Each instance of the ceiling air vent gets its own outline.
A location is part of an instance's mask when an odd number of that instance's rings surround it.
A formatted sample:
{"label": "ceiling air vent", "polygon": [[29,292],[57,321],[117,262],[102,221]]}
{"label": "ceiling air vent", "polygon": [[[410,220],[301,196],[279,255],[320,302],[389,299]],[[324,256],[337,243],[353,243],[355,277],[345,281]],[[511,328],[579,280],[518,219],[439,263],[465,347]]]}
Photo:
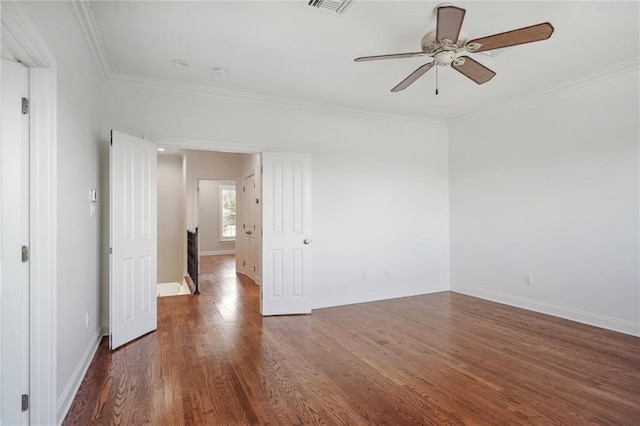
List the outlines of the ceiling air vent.
{"label": "ceiling air vent", "polygon": [[309,0],[308,5],[317,9],[323,10],[337,14],[343,14],[351,2],[353,0]]}

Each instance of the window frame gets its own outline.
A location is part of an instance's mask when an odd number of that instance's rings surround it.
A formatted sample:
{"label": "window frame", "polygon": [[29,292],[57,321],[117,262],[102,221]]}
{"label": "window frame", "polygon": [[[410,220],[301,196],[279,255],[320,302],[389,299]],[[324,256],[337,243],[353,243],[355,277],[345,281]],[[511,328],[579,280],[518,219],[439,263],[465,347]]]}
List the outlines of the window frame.
{"label": "window frame", "polygon": [[[219,213],[220,217],[219,224],[219,236],[220,242],[235,242],[237,238],[237,190],[236,185],[230,184],[219,184]],[[224,191],[233,190],[235,195],[236,201],[236,210],[235,235],[232,237],[226,237],[222,234],[224,234],[224,192]]]}

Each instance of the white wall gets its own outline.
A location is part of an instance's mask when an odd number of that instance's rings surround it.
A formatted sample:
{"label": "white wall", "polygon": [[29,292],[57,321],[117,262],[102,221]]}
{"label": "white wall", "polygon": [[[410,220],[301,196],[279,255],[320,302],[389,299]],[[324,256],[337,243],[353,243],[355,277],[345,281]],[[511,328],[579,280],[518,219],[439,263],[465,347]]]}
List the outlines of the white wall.
{"label": "white wall", "polygon": [[[90,189],[100,187],[99,143],[104,141],[104,136],[101,132],[103,85],[93,60],[81,36],[68,4],[63,2],[21,2],[20,7],[41,35],[54,55],[57,65],[57,129],[58,133],[57,204],[57,351],[57,378],[59,415],[63,415],[83,377],[85,369],[90,361],[101,334],[100,308],[100,208],[95,218],[90,216]],[[108,196],[100,192],[99,204]],[[85,327],[85,315],[89,317],[89,324]]]}
{"label": "white wall", "polygon": [[[342,115],[221,99],[166,90],[140,87],[117,82],[107,82],[107,125],[133,135],[151,134],[216,140],[256,146],[268,151],[307,152],[312,155],[313,272],[313,307],[319,307],[438,291],[448,290],[448,212],[447,129],[443,127]],[[366,272],[367,280],[361,280],[361,272]]]}
{"label": "white wall", "polygon": [[[451,267],[451,289],[506,303],[635,334],[640,334],[639,233],[639,132],[638,69],[463,122],[450,128]],[[534,280],[531,286],[524,285],[524,274],[530,274]]]}
{"label": "white wall", "polygon": [[159,154],[157,158],[158,206],[158,245],[157,249],[158,261],[158,282],[182,282],[183,276],[182,258],[184,249],[183,245],[186,234],[183,228],[184,220],[184,203],[182,179],[182,158],[178,155],[171,155]]}
{"label": "white wall", "polygon": [[199,248],[201,255],[234,252],[236,247],[235,241],[221,241],[221,217],[220,186],[224,185],[236,187],[236,181],[231,181],[209,180],[199,180],[198,202]]}
{"label": "white wall", "polygon": [[186,161],[186,207],[187,229],[194,230],[198,225],[198,212],[197,208],[198,202],[197,190],[198,180],[203,179],[224,180],[233,181],[237,180],[241,169],[242,154],[191,150],[187,150],[185,155]]}

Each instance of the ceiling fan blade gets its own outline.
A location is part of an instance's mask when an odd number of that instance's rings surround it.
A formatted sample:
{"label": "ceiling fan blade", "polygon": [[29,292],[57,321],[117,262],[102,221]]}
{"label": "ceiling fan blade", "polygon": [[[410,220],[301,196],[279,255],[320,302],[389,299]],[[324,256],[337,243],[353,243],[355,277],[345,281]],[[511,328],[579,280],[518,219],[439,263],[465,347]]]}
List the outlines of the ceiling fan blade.
{"label": "ceiling fan blade", "polygon": [[447,39],[455,43],[457,42],[466,11],[465,9],[460,8],[453,6],[445,6],[437,8],[437,16],[436,39],[437,41],[442,42]]}
{"label": "ceiling fan blade", "polygon": [[455,62],[451,64],[452,68],[453,68],[478,84],[482,84],[492,79],[496,74],[496,73],[478,62],[467,56],[463,56],[457,59],[464,59],[464,63],[460,65],[456,65]]}
{"label": "ceiling fan blade", "polygon": [[373,61],[375,60],[394,59],[425,56],[425,52],[413,52],[411,53],[405,53],[395,54],[381,55],[373,56],[359,57],[354,60],[356,62]]}
{"label": "ceiling fan blade", "polygon": [[417,69],[391,90],[391,92],[396,92],[401,91],[405,89],[413,83],[435,65],[435,61],[427,64],[423,65]]}
{"label": "ceiling fan blade", "polygon": [[481,46],[477,49],[467,48],[471,52],[480,52],[512,46],[534,42],[549,39],[555,29],[550,23],[546,22],[540,24],[509,31],[488,36],[472,40],[467,43],[468,47],[473,44],[478,44]]}

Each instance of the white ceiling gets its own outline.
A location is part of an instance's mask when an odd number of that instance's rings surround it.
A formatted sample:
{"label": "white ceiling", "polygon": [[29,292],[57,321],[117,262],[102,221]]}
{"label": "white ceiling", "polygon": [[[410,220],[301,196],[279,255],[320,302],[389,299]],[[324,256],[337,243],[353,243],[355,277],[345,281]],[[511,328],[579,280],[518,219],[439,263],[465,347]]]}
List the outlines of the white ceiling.
{"label": "white ceiling", "polygon": [[[390,89],[430,58],[415,58],[356,63],[352,60],[359,56],[419,51],[422,35],[435,28],[434,1],[354,1],[345,14],[340,16],[308,7],[305,0],[286,1],[122,2],[102,1],[90,2],[96,24],[112,73],[199,85],[229,91],[281,98],[348,109],[406,115],[424,119],[451,120],[514,101],[601,71],[605,68],[640,57],[639,6],[637,1],[565,2],[550,1],[526,2],[454,2],[467,11],[463,29],[474,38],[548,21],[556,28],[550,40],[498,50],[493,58],[480,53],[471,55],[498,74],[492,81],[480,86],[450,68],[439,68],[439,96],[435,95],[435,68],[402,93],[390,93]],[[190,62],[190,69],[179,69],[172,65],[174,58]],[[228,74],[216,75],[210,70],[214,65],[228,70]]]}

